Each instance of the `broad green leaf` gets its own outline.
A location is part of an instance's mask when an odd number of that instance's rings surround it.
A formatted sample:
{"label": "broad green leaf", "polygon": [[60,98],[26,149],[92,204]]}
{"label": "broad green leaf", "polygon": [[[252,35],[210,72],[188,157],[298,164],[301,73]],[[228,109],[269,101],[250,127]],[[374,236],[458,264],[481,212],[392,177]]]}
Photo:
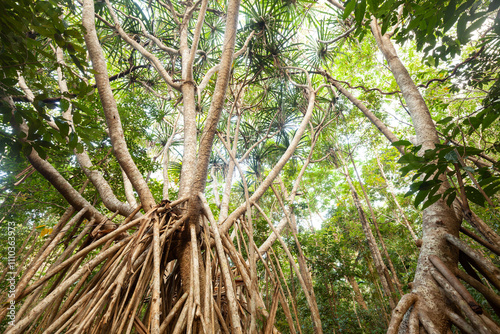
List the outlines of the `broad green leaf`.
{"label": "broad green leaf", "polygon": [[446,124],[452,121],[453,119],[453,117],[449,116],[450,117],[446,117],[438,121],[437,124]]}
{"label": "broad green leaf", "polygon": [[355,12],[355,18],[358,25],[361,25],[362,22],[365,14],[366,8],[366,0],[361,0],[361,2],[356,5]]}
{"label": "broad green leaf", "polygon": [[404,140],[401,140],[391,143],[391,146],[395,146],[393,147],[400,146],[409,146],[413,145],[410,141]]}
{"label": "broad green leaf", "polygon": [[454,16],[456,8],[456,0],[451,0],[447,6],[444,13],[443,22],[444,26],[443,27],[443,31],[445,32],[449,30],[453,25],[456,19]]}
{"label": "broad green leaf", "polygon": [[446,202],[449,207],[451,207],[457,195],[456,191],[453,192],[447,197]]}
{"label": "broad green leaf", "polygon": [[438,201],[441,197],[441,195],[439,194],[437,195],[431,196],[424,204],[422,207],[422,210],[426,209],[428,207]]}
{"label": "broad green leaf", "polygon": [[345,5],[343,16],[344,21],[352,12],[355,8],[357,0],[348,0]]}
{"label": "broad green leaf", "polygon": [[468,17],[467,13],[463,13],[458,20],[457,27],[457,37],[461,44],[465,44],[467,40],[468,36],[466,34],[466,26],[468,21]]}
{"label": "broad green leaf", "polygon": [[485,206],[485,202],[486,200],[482,194],[475,188],[470,186],[465,186],[464,188],[467,199],[472,202],[483,207]]}

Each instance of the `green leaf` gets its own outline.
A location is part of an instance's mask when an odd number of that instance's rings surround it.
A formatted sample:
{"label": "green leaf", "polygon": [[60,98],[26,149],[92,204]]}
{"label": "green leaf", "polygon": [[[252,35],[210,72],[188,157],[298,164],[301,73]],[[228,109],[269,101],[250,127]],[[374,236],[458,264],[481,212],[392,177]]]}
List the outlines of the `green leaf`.
{"label": "green leaf", "polygon": [[434,172],[438,169],[438,166],[434,164],[431,165],[430,165],[426,168],[424,169],[426,170],[422,172],[425,173],[424,181],[428,180],[429,178],[433,176]]}
{"label": "green leaf", "polygon": [[428,161],[433,160],[437,158],[437,154],[436,150],[426,150],[424,154],[424,158]]}
{"label": "green leaf", "polygon": [[422,208],[422,210],[426,209],[428,207],[438,201],[441,197],[441,195],[440,194],[436,194],[438,195],[431,196],[424,204]]}
{"label": "green leaf", "polygon": [[438,121],[437,124],[445,124],[451,122],[453,119],[453,117],[449,116],[450,117],[446,117]]}
{"label": "green leaf", "polygon": [[485,199],[483,195],[475,188],[470,186],[465,186],[464,188],[467,199],[474,203],[483,207],[485,206]]}
{"label": "green leaf", "polygon": [[58,117],[54,118],[54,122],[55,122],[59,129],[59,132],[62,138],[64,138],[68,136],[69,131],[69,127],[68,123],[64,120]]}
{"label": "green leaf", "polygon": [[76,149],[77,153],[80,154],[84,152],[84,147],[82,143],[80,141],[78,144],[77,142]]}
{"label": "green leaf", "polygon": [[451,0],[446,9],[445,10],[443,20],[444,25],[443,26],[443,31],[445,32],[449,30],[453,25],[456,19],[454,16],[456,8],[456,0]]}
{"label": "green leaf", "polygon": [[[402,172],[402,177],[406,176],[408,173],[414,170],[418,170],[419,169],[421,165],[417,163],[411,163],[401,168],[400,169],[401,174]],[[416,175],[417,178],[420,175]]]}
{"label": "green leaf", "polygon": [[78,137],[75,132],[72,131],[69,136],[69,141],[68,146],[69,144],[69,149],[71,150],[75,149],[78,143]]}
{"label": "green leaf", "polygon": [[361,2],[356,6],[355,11],[355,18],[358,25],[361,25],[365,14],[366,8],[366,0],[361,0]]}
{"label": "green leaf", "polygon": [[2,78],[4,79],[0,79],[0,83],[4,84],[4,85],[12,87],[16,85],[18,81],[17,79],[11,78]]}
{"label": "green leaf", "polygon": [[484,116],[482,123],[481,123],[483,130],[489,127],[495,120],[499,118],[500,114],[497,110],[493,110],[493,108],[489,109],[488,110],[487,108],[488,112],[481,116]]}
{"label": "green leaf", "polygon": [[424,201],[427,196],[428,192],[429,191],[419,191],[415,197],[414,201],[414,205],[417,209],[419,205],[419,204]]}
{"label": "green leaf", "polygon": [[343,15],[343,19],[345,20],[351,13],[355,8],[356,2],[356,0],[348,0],[346,4],[345,3],[345,7]]}
{"label": "green leaf", "polygon": [[449,161],[453,163],[458,163],[458,156],[455,150],[453,150],[449,152],[443,157],[448,161]]}
{"label": "green leaf", "polygon": [[486,16],[478,19],[469,26],[466,30],[465,34],[468,36],[475,31],[483,26],[483,24],[487,17]]}
{"label": "green leaf", "polygon": [[468,171],[472,173],[475,171],[474,168],[467,166],[463,166],[462,168],[467,171]]}
{"label": "green leaf", "polygon": [[47,154],[45,150],[41,147],[37,145],[33,145],[33,147],[37,152],[41,158],[45,160],[46,158],[47,160]]}
{"label": "green leaf", "polygon": [[464,147],[463,150],[461,149],[458,151],[461,153],[465,156],[470,156],[477,155],[483,152],[483,150],[477,148],[471,147]]}
{"label": "green leaf", "polygon": [[495,10],[499,7],[500,7],[500,1],[491,1],[489,6],[488,8],[488,12],[491,12]]}
{"label": "green leaf", "polygon": [[82,119],[80,112],[77,110],[75,110],[73,114],[73,121],[74,125],[79,124],[81,123]]}
{"label": "green leaf", "polygon": [[400,146],[405,146],[405,147],[413,145],[410,141],[404,140],[401,140],[394,142],[390,145],[395,147]]}
{"label": "green leaf", "polygon": [[61,111],[64,112],[68,110],[70,104],[68,100],[64,99],[61,99],[60,104]]}
{"label": "green leaf", "polygon": [[405,163],[421,163],[425,161],[423,158],[416,155],[412,153],[408,153],[404,155],[398,160],[398,163],[402,164]]}
{"label": "green leaf", "polygon": [[467,42],[466,27],[468,19],[468,17],[467,13],[463,13],[460,17],[457,24],[457,37],[461,44],[465,44]]}
{"label": "green leaf", "polygon": [[450,207],[451,207],[457,195],[456,191],[455,191],[451,193],[446,200],[447,205]]}
{"label": "green leaf", "polygon": [[370,12],[375,13],[376,13],[378,9],[379,1],[377,0],[367,0],[367,4],[368,4],[370,8]]}

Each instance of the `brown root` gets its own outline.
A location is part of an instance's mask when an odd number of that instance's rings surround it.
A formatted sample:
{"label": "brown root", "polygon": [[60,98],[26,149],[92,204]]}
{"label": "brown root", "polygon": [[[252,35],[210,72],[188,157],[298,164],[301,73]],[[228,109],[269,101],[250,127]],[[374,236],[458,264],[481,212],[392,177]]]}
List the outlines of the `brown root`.
{"label": "brown root", "polygon": [[493,333],[479,316],[479,315],[475,313],[468,303],[466,301],[454,288],[447,280],[447,279],[436,270],[431,268],[431,273],[434,278],[439,284],[443,289],[450,300],[468,317],[477,332],[483,334],[493,334]]}
{"label": "brown root", "polygon": [[403,296],[396,306],[392,312],[392,317],[386,334],[396,334],[402,321],[404,316],[411,306],[418,300],[418,296],[414,293],[410,293]]}

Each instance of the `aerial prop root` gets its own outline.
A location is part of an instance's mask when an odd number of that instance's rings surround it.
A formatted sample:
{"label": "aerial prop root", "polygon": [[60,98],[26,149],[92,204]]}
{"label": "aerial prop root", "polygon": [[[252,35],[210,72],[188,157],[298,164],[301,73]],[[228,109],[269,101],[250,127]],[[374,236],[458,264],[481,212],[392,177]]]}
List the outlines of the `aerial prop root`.
{"label": "aerial prop root", "polygon": [[[136,219],[137,210],[115,229],[101,233],[88,224],[73,230],[79,241],[70,245],[72,252],[56,247],[46,256],[56,260],[43,276],[35,275],[20,293],[17,301],[27,310],[6,333],[11,334],[36,332],[46,334],[63,332],[106,333],[126,333],[134,330],[138,333],[177,333],[199,329],[206,332],[242,333],[249,321],[248,306],[251,298],[255,298],[258,315],[275,334],[273,313],[267,311],[257,284],[251,278],[246,258],[236,248],[226,233],[222,233],[204,197],[200,196],[202,200],[202,231],[204,235],[200,237],[192,224],[188,224],[188,214],[179,206],[186,198],[171,203],[163,202]],[[192,277],[187,286],[183,286],[179,263],[172,261],[180,255],[173,249],[183,242],[186,228],[189,232]],[[246,245],[257,250],[255,243]],[[201,277],[199,281],[193,277]]]}
{"label": "aerial prop root", "polygon": [[[447,297],[455,306],[456,310],[447,307],[445,311],[446,316],[450,322],[464,333],[472,333],[487,334],[500,333],[500,327],[486,314],[467,289],[458,279],[456,274],[457,270],[450,270],[446,264],[437,256],[431,255],[428,259],[432,265],[430,272],[433,278],[439,285]],[[410,293],[403,296],[396,307],[393,311],[387,334],[397,334],[404,318],[409,310],[408,325],[409,333],[418,333],[421,324],[428,333],[440,333],[438,327],[431,318],[424,302],[420,300],[417,293]],[[493,264],[487,259],[483,259],[477,252],[473,250],[459,239],[452,236],[447,236],[447,239],[467,254],[477,264],[480,260],[480,265],[490,269]],[[475,281],[475,279],[465,274],[459,276],[464,276]],[[489,300],[497,301],[490,296]],[[484,291],[477,290],[485,295]],[[495,275],[494,271],[491,275]]]}
{"label": "aerial prop root", "polygon": [[[470,333],[491,334],[500,332],[500,327],[485,313],[480,305],[474,299],[467,289],[458,279],[452,270],[449,269],[444,262],[435,255],[430,255],[429,259],[433,266],[430,271],[432,276],[442,289],[451,302],[455,305],[457,309],[461,311],[459,315],[448,308],[446,314],[449,320],[457,327],[465,333]],[[458,244],[463,249],[473,256],[479,254],[472,254],[473,250],[468,248],[457,238],[447,234],[447,240],[453,240],[453,244]],[[466,316],[469,322],[465,321]]]}
{"label": "aerial prop root", "polygon": [[417,302],[418,298],[417,294],[412,293],[408,293],[403,296],[400,300],[397,305],[392,312],[392,317],[386,334],[396,334],[402,321],[404,316],[409,309]]}
{"label": "aerial prop root", "polygon": [[458,248],[466,257],[473,266],[477,269],[498,289],[500,289],[500,270],[494,265],[492,261],[475,250],[473,249],[463,241],[458,238],[454,236],[449,234],[444,234],[448,242]]}
{"label": "aerial prop root", "polygon": [[[30,324],[33,330],[51,333],[65,328],[79,331],[116,332],[115,324],[119,323],[120,330],[127,322],[129,329],[133,324],[143,328],[143,322],[150,323],[152,319],[136,319],[135,315],[139,309],[149,307],[145,301],[149,301],[152,289],[151,284],[154,270],[158,279],[159,267],[164,271],[165,263],[159,263],[158,254],[153,267],[154,251],[164,254],[158,250],[165,247],[167,240],[181,225],[179,217],[170,210],[187,199],[182,199],[169,204],[165,202],[154,208],[138,219],[127,218],[123,224],[97,240],[90,235],[90,244],[84,242],[75,254],[64,260],[68,252],[59,253],[60,249],[54,248],[50,255],[59,260],[47,273],[19,291],[17,300],[21,302],[26,296],[27,310],[25,315],[18,318],[16,324],[7,329],[6,333],[24,333]],[[154,309],[152,315],[156,317],[156,328],[159,329],[158,310]],[[129,236],[127,231],[140,224],[140,228]],[[157,279],[155,296],[158,301],[159,288]],[[49,287],[44,294],[40,293],[45,285]],[[153,235],[154,230],[162,235]],[[94,252],[102,246],[99,253]],[[156,244],[153,252],[153,240]],[[128,236],[122,239],[124,233]],[[88,227],[83,228],[89,232]]]}

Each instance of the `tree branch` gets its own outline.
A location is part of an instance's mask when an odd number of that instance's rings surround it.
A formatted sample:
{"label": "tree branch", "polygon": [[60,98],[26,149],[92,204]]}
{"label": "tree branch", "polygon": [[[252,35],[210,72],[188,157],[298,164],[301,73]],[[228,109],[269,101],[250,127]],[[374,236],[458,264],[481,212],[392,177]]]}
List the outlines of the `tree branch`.
{"label": "tree branch", "polygon": [[[155,204],[154,199],[142,175],[135,164],[128,150],[123,131],[116,103],[108,80],[106,61],[95,30],[94,13],[94,4],[92,0],[84,0],[82,22],[86,30],[84,37],[95,72],[95,76],[97,87],[105,115],[111,141],[114,149],[115,155],[120,165],[126,173],[132,184],[136,190],[146,211],[150,209]],[[107,2],[110,8],[109,1]],[[120,28],[123,34],[123,30]]]}

